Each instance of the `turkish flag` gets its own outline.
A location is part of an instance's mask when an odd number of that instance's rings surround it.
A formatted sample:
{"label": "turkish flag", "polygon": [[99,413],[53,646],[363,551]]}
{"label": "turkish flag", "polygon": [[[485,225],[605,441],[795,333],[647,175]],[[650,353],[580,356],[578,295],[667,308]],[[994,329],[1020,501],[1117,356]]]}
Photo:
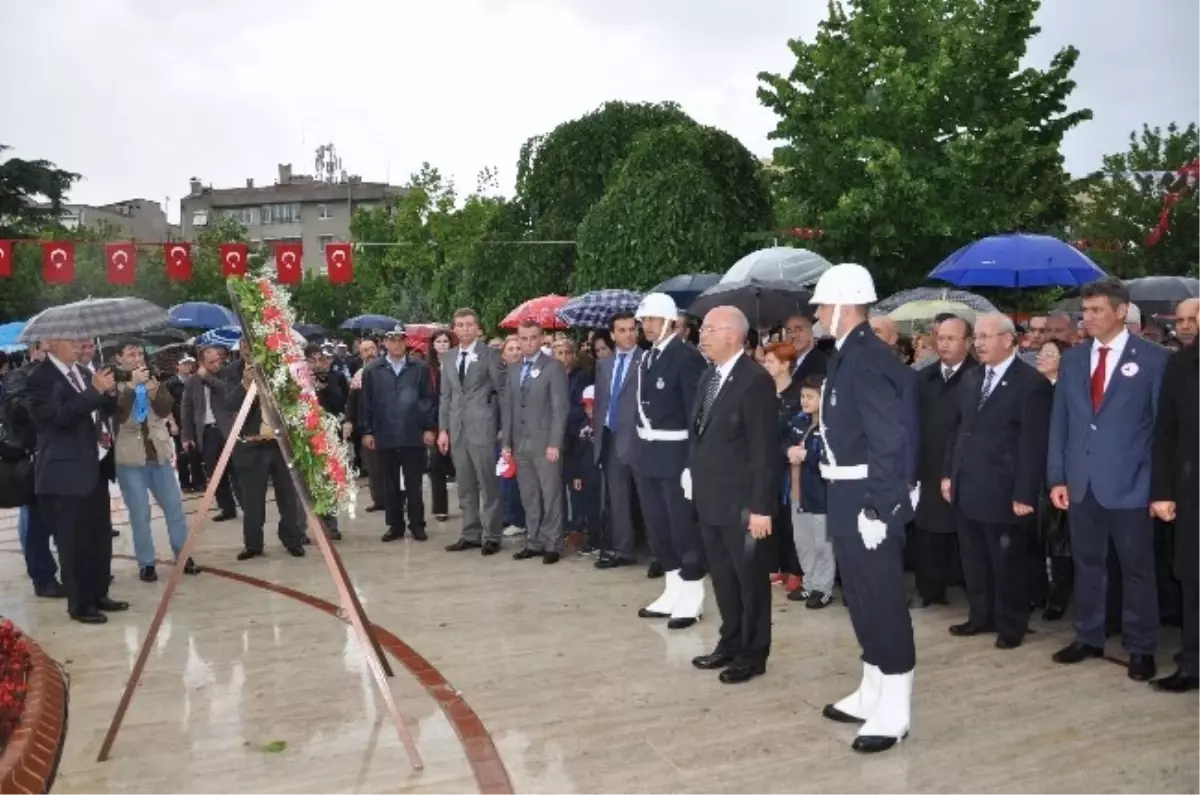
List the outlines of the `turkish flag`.
{"label": "turkish flag", "polygon": [[303,277],[303,262],[302,257],[303,253],[301,244],[278,244],[275,248],[275,257],[278,281],[284,284],[300,283]]}
{"label": "turkish flag", "polygon": [[187,281],[191,279],[193,266],[191,259],[189,243],[167,243],[163,245],[168,280],[173,281]]}
{"label": "turkish flag", "polygon": [[0,277],[11,277],[13,274],[12,257],[12,240],[0,240]]}
{"label": "turkish flag", "polygon": [[349,283],[353,281],[353,265],[352,244],[348,243],[326,244],[325,255],[329,283]]}
{"label": "turkish flag", "polygon": [[236,275],[243,275],[247,274],[248,258],[248,246],[244,244],[221,244],[219,250],[223,276],[228,277]]}
{"label": "turkish flag", "polygon": [[68,284],[74,280],[74,242],[44,242],[42,246],[43,260],[43,277],[45,282],[49,284]]}
{"label": "turkish flag", "polygon": [[135,245],[131,243],[121,243],[117,244],[106,244],[105,249],[105,254],[107,270],[107,277],[110,284],[117,285],[132,285],[135,280],[136,259],[137,255]]}

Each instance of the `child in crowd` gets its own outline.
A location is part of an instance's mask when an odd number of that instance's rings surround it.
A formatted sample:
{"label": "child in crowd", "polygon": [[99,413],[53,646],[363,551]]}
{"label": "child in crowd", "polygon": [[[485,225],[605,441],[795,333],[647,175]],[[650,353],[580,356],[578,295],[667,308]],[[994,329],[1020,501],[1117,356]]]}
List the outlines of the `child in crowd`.
{"label": "child in crowd", "polygon": [[788,594],[789,601],[804,601],[808,609],[821,609],[831,604],[836,570],[833,548],[826,531],[826,484],[819,469],[824,443],[820,430],[820,419],[822,376],[813,374],[803,381],[801,393],[801,412],[796,415],[789,427],[790,446],[787,452],[792,477],[790,498],[794,541],[804,579],[804,587]]}
{"label": "child in crowd", "polygon": [[601,498],[599,472],[595,463],[592,421],[594,409],[594,386],[588,385],[582,391],[581,402],[585,416],[578,422],[571,422],[568,426],[569,443],[567,448],[569,452],[564,475],[572,495],[580,495],[580,499],[573,499],[572,504],[582,507],[582,520],[576,524],[574,529],[584,531],[586,538],[584,545],[598,546],[601,535]]}

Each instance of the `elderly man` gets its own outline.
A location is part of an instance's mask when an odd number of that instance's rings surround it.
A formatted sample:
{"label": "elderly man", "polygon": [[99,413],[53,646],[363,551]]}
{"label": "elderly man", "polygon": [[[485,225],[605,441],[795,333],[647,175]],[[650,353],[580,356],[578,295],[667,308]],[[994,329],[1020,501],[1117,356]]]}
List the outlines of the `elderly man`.
{"label": "elderly man", "polygon": [[797,314],[788,318],[785,324],[787,339],[795,348],[797,355],[792,372],[792,386],[798,392],[801,384],[811,375],[825,375],[828,364],[828,356],[814,347],[813,320],[803,315]]}
{"label": "elderly man", "polygon": [[771,609],[770,572],[773,550],[770,541],[782,470],[778,464],[777,404],[773,379],[742,351],[750,326],[742,311],[732,307],[719,307],[709,311],[701,328],[701,348],[712,364],[701,383],[695,413],[689,429],[691,442],[684,482],[696,509],[703,543],[722,620],[718,645],[713,653],[693,659],[693,665],[703,670],[723,669],[719,677],[724,684],[739,684],[764,673],[771,640]]}
{"label": "elderly man", "polygon": [[1200,313],[1200,299],[1190,298],[1178,303],[1175,315],[1175,335],[1185,347],[1190,346],[1196,343],[1198,334],[1198,313]]}
{"label": "elderly man", "polygon": [[1131,335],[1142,338],[1144,325],[1141,310],[1135,303],[1129,302],[1125,319],[1125,328]]}
{"label": "elderly man", "polygon": [[872,315],[869,319],[870,328],[881,341],[894,351],[899,341],[899,334],[898,327],[895,321],[885,315]]}

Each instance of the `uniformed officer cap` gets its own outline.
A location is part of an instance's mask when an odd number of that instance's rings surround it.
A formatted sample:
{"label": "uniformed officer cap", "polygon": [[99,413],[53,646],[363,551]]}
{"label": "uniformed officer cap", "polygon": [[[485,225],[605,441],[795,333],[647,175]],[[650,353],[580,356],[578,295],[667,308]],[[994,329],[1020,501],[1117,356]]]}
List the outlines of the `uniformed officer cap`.
{"label": "uniformed officer cap", "polygon": [[679,313],[675,301],[668,295],[664,293],[650,293],[643,298],[635,313],[635,319],[640,320],[644,318],[661,318],[667,320],[676,320]]}
{"label": "uniformed officer cap", "polygon": [[853,263],[842,263],[833,266],[824,272],[816,283],[810,303],[816,305],[866,305],[876,302],[877,298],[873,279],[869,271],[861,265]]}

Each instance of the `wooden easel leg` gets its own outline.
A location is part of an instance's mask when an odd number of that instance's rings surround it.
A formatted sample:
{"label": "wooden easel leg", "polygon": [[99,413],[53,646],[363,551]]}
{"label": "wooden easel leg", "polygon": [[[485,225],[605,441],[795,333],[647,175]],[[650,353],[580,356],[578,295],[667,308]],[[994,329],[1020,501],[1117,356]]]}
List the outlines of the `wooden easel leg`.
{"label": "wooden easel leg", "polygon": [[215,492],[228,465],[234,448],[257,392],[256,384],[252,384],[248,389],[212,475],[198,511],[193,515],[185,544],[179,555],[141,648],[98,755],[98,761],[102,762],[108,759],[113,745],[132,698],[175,592],[183,576],[183,568],[191,555],[207,522],[208,514],[215,497]]}

